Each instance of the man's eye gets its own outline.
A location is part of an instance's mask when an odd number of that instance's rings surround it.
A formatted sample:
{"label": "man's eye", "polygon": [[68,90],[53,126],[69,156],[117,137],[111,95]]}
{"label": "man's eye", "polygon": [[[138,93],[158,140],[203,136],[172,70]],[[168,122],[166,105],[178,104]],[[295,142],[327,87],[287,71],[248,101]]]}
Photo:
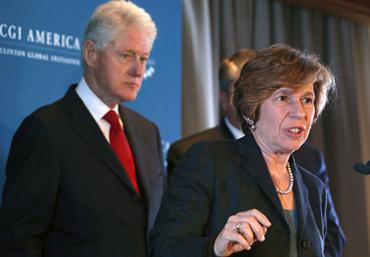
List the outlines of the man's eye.
{"label": "man's eye", "polygon": [[129,60],[133,59],[133,55],[134,56],[132,53],[128,52],[122,52],[119,54],[120,58],[127,60]]}
{"label": "man's eye", "polygon": [[147,63],[148,59],[149,58],[145,56],[141,56],[140,59],[141,62],[143,63]]}

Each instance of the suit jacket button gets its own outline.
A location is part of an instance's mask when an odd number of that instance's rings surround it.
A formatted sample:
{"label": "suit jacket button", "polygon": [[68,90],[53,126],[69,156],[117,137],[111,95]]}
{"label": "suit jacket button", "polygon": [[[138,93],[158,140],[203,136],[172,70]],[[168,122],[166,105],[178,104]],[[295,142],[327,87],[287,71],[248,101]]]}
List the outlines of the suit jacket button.
{"label": "suit jacket button", "polygon": [[131,197],[130,197],[132,201],[138,202],[142,201],[141,200],[140,196],[136,195],[131,195]]}
{"label": "suit jacket button", "polygon": [[304,240],[301,242],[301,246],[305,249],[307,249],[311,247],[311,241],[309,240]]}

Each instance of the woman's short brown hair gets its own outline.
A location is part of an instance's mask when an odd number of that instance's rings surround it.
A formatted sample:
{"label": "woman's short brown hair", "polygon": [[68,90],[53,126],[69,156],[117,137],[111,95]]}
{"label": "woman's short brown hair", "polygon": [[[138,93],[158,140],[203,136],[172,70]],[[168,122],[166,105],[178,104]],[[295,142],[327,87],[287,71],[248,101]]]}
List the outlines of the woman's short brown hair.
{"label": "woman's short brown hair", "polygon": [[248,132],[250,127],[245,120],[245,116],[251,119],[256,123],[259,118],[259,108],[262,102],[272,95],[273,92],[282,87],[296,89],[308,83],[313,83],[315,95],[315,113],[314,118],[317,119],[324,108],[328,100],[328,95],[330,91],[335,90],[335,84],[334,77],[329,69],[319,62],[318,56],[302,52],[287,45],[273,45],[271,47],[261,50],[244,65],[239,78],[235,85],[235,91],[233,100],[236,111],[244,132]]}

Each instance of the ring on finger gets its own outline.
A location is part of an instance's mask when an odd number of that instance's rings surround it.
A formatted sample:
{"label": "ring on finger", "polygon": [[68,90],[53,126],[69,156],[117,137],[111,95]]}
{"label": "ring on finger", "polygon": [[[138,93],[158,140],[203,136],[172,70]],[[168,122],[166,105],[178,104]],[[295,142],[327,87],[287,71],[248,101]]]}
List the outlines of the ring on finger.
{"label": "ring on finger", "polygon": [[236,226],[236,232],[239,234],[241,234],[241,223],[237,223]]}

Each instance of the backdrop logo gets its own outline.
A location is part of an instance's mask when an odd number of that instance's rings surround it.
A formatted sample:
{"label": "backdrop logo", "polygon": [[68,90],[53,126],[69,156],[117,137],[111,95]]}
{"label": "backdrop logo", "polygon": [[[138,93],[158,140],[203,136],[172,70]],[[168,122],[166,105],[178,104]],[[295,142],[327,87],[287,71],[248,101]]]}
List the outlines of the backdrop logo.
{"label": "backdrop logo", "polygon": [[5,55],[24,58],[57,63],[80,66],[80,41],[78,37],[61,33],[43,30],[36,28],[27,28],[15,25],[14,24],[0,23],[0,55]]}
{"label": "backdrop logo", "polygon": [[153,76],[155,72],[155,60],[153,59],[149,59],[147,65],[146,70],[144,74],[144,79],[149,79],[149,78],[153,77]]}

